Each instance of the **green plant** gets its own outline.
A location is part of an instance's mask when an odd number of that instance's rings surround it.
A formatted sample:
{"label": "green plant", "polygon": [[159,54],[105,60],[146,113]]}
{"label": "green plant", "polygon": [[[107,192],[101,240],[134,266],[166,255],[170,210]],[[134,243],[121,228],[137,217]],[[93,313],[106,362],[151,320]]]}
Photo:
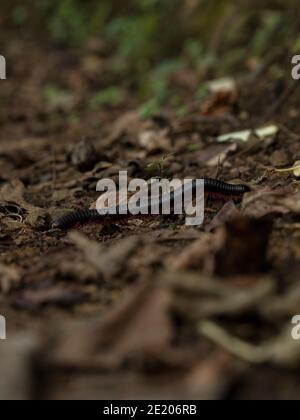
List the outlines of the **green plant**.
{"label": "green plant", "polygon": [[113,86],[102,90],[94,95],[90,102],[92,107],[105,106],[116,106],[122,103],[124,99],[124,95],[122,91],[119,87],[115,86]]}
{"label": "green plant", "polygon": [[[175,153],[168,153],[170,154],[163,155],[159,161],[154,162],[150,162],[150,163],[146,165],[145,170],[150,173],[152,174],[152,178],[153,177],[158,178],[163,178],[168,176],[166,175],[168,175],[166,171],[165,164],[166,160],[175,155]],[[155,174],[156,172],[156,176],[154,174]]]}

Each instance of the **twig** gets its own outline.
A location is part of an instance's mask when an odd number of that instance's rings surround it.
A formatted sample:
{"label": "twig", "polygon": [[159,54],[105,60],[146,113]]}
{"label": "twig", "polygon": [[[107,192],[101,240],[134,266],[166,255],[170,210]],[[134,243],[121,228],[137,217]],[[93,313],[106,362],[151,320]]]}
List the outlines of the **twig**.
{"label": "twig", "polygon": [[198,330],[200,334],[205,336],[221,346],[228,351],[234,355],[242,359],[247,362],[255,364],[260,364],[268,362],[270,359],[270,355],[268,350],[264,347],[258,347],[243,341],[231,335],[226,331],[215,323],[208,321],[204,321],[199,324]]}

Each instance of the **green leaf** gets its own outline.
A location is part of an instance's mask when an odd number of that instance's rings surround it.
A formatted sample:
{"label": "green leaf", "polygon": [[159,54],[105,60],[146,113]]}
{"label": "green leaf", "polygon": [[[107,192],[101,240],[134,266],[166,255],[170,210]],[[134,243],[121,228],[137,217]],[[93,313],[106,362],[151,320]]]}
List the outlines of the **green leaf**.
{"label": "green leaf", "polygon": [[157,100],[157,98],[152,98],[141,106],[139,109],[139,113],[141,117],[141,118],[146,119],[150,118],[158,112],[160,108],[160,106]]}
{"label": "green leaf", "polygon": [[91,100],[91,107],[112,106],[117,106],[121,104],[124,100],[124,93],[119,87],[113,86],[105,89],[101,91],[96,93]]}

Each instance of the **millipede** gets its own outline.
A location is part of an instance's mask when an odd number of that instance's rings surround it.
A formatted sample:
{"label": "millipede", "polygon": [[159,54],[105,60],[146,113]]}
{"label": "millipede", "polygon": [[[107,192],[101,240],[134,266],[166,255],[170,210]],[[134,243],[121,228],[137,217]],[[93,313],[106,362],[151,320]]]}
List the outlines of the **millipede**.
{"label": "millipede", "polygon": [[[58,229],[65,230],[71,229],[73,227],[80,226],[89,223],[102,223],[106,221],[108,216],[109,217],[117,219],[122,219],[130,217],[138,217],[122,213],[119,211],[120,205],[115,210],[115,214],[100,215],[96,209],[83,209],[65,214],[54,222],[53,227]],[[211,178],[204,178],[204,191],[206,196],[213,198],[220,198],[226,200],[240,201],[242,197],[245,193],[250,191],[250,189],[247,185],[241,184],[230,184],[223,181]],[[180,191],[176,191],[170,194],[170,201],[174,200],[175,196],[183,193],[183,187]],[[195,191],[196,185],[196,180],[193,180],[191,184],[193,191]],[[159,202],[160,206],[162,205],[163,197],[159,197]],[[151,207],[148,204],[148,209]]]}

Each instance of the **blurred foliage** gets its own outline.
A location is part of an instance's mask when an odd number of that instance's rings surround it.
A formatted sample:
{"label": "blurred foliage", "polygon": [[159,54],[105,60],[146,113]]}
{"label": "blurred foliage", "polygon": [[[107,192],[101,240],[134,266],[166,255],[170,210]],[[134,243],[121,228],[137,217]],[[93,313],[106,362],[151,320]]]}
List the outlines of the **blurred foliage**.
{"label": "blurred foliage", "polygon": [[20,28],[24,28],[26,32],[43,31],[45,37],[49,36],[55,41],[62,44],[73,44],[84,43],[90,36],[100,36],[114,43],[116,68],[123,70],[129,66],[143,72],[164,56],[173,57],[183,52],[188,54],[192,63],[198,66],[200,58],[206,55],[208,47],[219,48],[219,43],[231,46],[240,41],[240,36],[246,40],[254,54],[263,54],[267,44],[276,33],[280,36],[283,29],[289,30],[296,23],[299,10],[299,0],[131,0],[38,0],[29,0],[25,3],[20,0],[2,0],[2,24],[10,24]]}
{"label": "blurred foliage", "polygon": [[[299,0],[116,0],[29,0],[25,3],[20,0],[2,0],[0,23],[3,28],[11,28],[18,36],[27,37],[33,36],[55,45],[84,47],[85,42],[91,38],[98,38],[105,42],[111,58],[111,71],[120,79],[120,75],[134,88],[144,103],[140,110],[142,115],[147,116],[156,112],[164,102],[172,103],[180,112],[184,112],[178,92],[170,89],[169,79],[171,74],[184,68],[192,69],[200,79],[221,76],[242,71],[249,65],[249,59],[260,59],[280,47],[288,47],[294,51],[300,51],[300,42],[298,32]],[[92,101],[95,106],[118,104],[122,102],[122,93],[117,87],[111,87],[96,94]],[[195,93],[196,98],[204,95],[201,86]]]}
{"label": "blurred foliage", "polygon": [[90,104],[93,108],[101,106],[116,106],[121,104],[124,100],[124,93],[119,86],[111,86],[96,93],[93,97],[90,103]]}

